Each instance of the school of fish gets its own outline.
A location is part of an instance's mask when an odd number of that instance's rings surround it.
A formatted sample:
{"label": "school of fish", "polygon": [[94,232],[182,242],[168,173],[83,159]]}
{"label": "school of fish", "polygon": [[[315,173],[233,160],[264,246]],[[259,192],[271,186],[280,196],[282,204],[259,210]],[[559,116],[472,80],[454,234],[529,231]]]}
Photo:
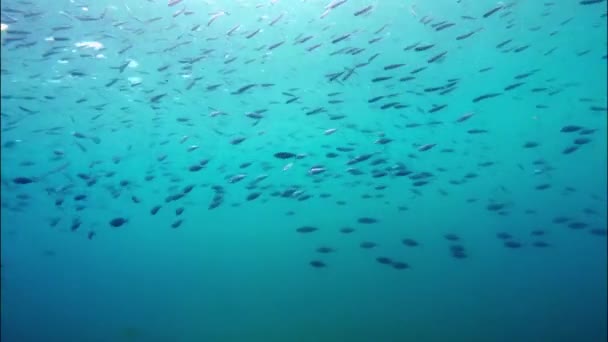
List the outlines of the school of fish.
{"label": "school of fish", "polygon": [[[503,1],[478,12],[464,0],[449,2],[454,11],[433,14],[424,2],[357,1],[353,0],[298,1],[296,12],[287,0],[233,1],[148,0],[139,4],[70,1],[60,10],[46,10],[34,2],[12,0],[2,2],[2,85],[1,90],[2,168],[2,209],[19,217],[35,214],[39,207],[50,208],[57,214],[45,219],[51,228],[82,236],[83,243],[94,243],[99,235],[139,226],[141,215],[154,216],[165,229],[200,229],[191,212],[222,210],[237,212],[244,207],[285,200],[288,211],[274,213],[288,220],[313,201],[330,210],[361,200],[376,209],[357,211],[349,224],[330,226],[308,217],[309,224],[285,227],[289,234],[299,234],[304,240],[322,231],[333,231],[355,249],[368,250],[379,265],[401,271],[422,267],[384,252],[378,240],[357,237],[358,232],[375,227],[381,235],[387,216],[425,215],[409,209],[424,197],[440,203],[456,195],[466,197],[459,207],[470,215],[494,215],[508,221],[513,217],[549,217],[545,225],[507,231],[492,227],[497,246],[514,250],[560,248],[552,243],[551,231],[561,229],[606,239],[606,188],[580,195],[576,187],[552,182],[552,177],[568,171],[554,165],[584,165],[583,155],[606,150],[606,95],[585,90],[606,87],[568,74],[569,63],[558,69],[549,66],[562,59],[606,69],[606,41],[579,49],[553,43],[575,29],[606,34],[606,2],[601,0],[568,1],[593,21],[580,21],[578,12],[567,18],[554,13],[566,2]],[[446,226],[436,239],[445,244],[446,256],[460,260],[472,257],[461,229]],[[331,254],[341,252],[330,240],[312,247],[307,267],[326,269],[332,265]],[[548,198],[572,199],[571,212],[554,211],[521,198],[528,191],[548,193]],[[427,242],[408,229],[399,242],[406,248],[419,248]],[[533,7],[537,17],[523,21],[517,16],[519,6]],[[514,111],[494,124],[496,108],[511,106]],[[474,60],[475,51],[490,51],[497,58]],[[106,213],[104,222],[90,218],[102,211]],[[560,101],[572,103],[571,108],[553,106]],[[519,142],[504,147],[504,138]]]}

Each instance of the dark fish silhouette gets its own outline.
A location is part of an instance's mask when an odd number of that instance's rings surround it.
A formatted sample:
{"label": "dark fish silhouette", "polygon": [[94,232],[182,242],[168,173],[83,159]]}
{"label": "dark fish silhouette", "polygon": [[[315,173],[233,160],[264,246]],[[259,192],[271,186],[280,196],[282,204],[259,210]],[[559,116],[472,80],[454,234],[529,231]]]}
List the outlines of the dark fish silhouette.
{"label": "dark fish silhouette", "polygon": [[116,228],[120,227],[126,223],[128,222],[128,220],[124,218],[120,217],[116,217],[118,218],[113,218],[113,219],[109,221],[109,223],[112,227],[116,227]]}
{"label": "dark fish silhouette", "polygon": [[309,233],[317,231],[318,229],[317,227],[309,226],[303,226],[296,229],[296,232],[301,233]]}

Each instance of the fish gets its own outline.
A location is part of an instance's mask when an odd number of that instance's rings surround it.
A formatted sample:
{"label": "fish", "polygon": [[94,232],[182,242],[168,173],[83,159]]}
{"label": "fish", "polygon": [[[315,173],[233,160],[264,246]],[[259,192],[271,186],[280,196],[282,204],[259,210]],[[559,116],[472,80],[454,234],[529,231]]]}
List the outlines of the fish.
{"label": "fish", "polygon": [[350,37],[352,33],[348,33],[340,36],[336,38],[331,41],[332,44],[335,44],[344,40]]}
{"label": "fish", "polygon": [[128,219],[126,219],[121,217],[117,217],[110,220],[109,223],[111,226],[117,228],[122,226],[128,222]]}
{"label": "fish", "polygon": [[372,82],[377,83],[375,82],[380,82],[392,79],[394,77],[390,76],[379,76],[381,77],[376,77],[371,80]]}
{"label": "fish", "polygon": [[443,58],[447,53],[447,51],[444,51],[434,56],[427,60],[427,63],[433,63]]}
{"label": "fish", "polygon": [[473,112],[468,112],[463,114],[455,121],[458,123],[460,123],[466,121],[475,115],[475,113]]}
{"label": "fish", "polygon": [[[285,13],[282,13],[274,19],[269,23],[269,26],[273,26],[275,24],[282,18],[283,18],[284,14]],[[345,0],[342,1],[345,2]]]}
{"label": "fish", "polygon": [[369,241],[364,241],[359,244],[360,247],[364,249],[370,249],[374,248],[378,246],[376,243]]}
{"label": "fish", "polygon": [[246,39],[248,39],[252,38],[256,35],[261,31],[261,28],[257,28],[259,29],[253,31],[247,35],[246,34]]}
{"label": "fish", "polygon": [[383,69],[386,70],[391,70],[399,68],[406,65],[405,63],[395,63],[397,64],[392,64],[384,66]]}
{"label": "fish", "polygon": [[284,44],[286,42],[284,41],[280,41],[280,42],[270,45],[268,48],[269,51],[274,49]]}
{"label": "fish", "polygon": [[418,151],[422,151],[421,152],[430,150],[431,149],[435,146],[437,145],[435,144],[425,144],[418,147]]}
{"label": "fish", "polygon": [[156,95],[152,97],[151,97],[149,101],[152,103],[156,103],[157,102],[161,99],[167,95],[167,93],[163,93],[161,94]]}
{"label": "fish", "polygon": [[488,99],[502,95],[502,93],[487,93],[474,98],[472,101],[473,102],[478,102],[483,100]]}
{"label": "fish", "polygon": [[327,267],[327,264],[325,262],[318,260],[313,260],[309,262],[310,265],[315,268],[323,268]]}
{"label": "fish", "polygon": [[571,125],[566,125],[561,128],[560,131],[560,132],[565,133],[570,133],[579,131],[583,129],[583,127],[578,125],[574,125],[570,124]]}
{"label": "fish", "polygon": [[502,9],[503,9],[504,6],[503,5],[499,5],[489,10],[483,14],[483,18],[487,18],[489,17],[498,11]]}
{"label": "fish", "polygon": [[230,94],[237,95],[241,94],[250,89],[258,85],[256,84],[250,84],[243,86]]}
{"label": "fish", "polygon": [[512,84],[511,84],[505,87],[504,90],[505,91],[509,91],[519,87],[525,84],[525,82],[517,82]]}
{"label": "fish", "polygon": [[369,12],[373,9],[373,6],[371,5],[369,5],[353,13],[354,16],[360,16],[365,14]]}
{"label": "fish", "polygon": [[439,111],[447,107],[447,104],[442,104],[444,105],[434,105],[429,111],[428,109],[428,113],[434,113]]}
{"label": "fish", "polygon": [[159,205],[155,205],[157,206],[152,207],[150,211],[150,214],[154,216],[155,215],[156,215],[161,208],[163,206]]}
{"label": "fish", "polygon": [[223,11],[219,11],[211,16],[207,23],[207,27],[208,27],[215,21],[220,17],[228,14],[228,13]]}
{"label": "fish", "polygon": [[421,51],[425,51],[434,47],[436,45],[434,44],[418,45],[418,44],[414,47],[414,51],[421,52]]}
{"label": "fish", "polygon": [[435,27],[435,31],[441,31],[456,25],[455,23],[449,22],[441,25],[437,25],[439,26]]}
{"label": "fish", "polygon": [[476,33],[481,31],[482,29],[480,28],[458,36],[454,39],[458,40],[462,40],[466,39],[470,37]]}
{"label": "fish", "polygon": [[371,224],[378,223],[379,221],[379,220],[374,218],[368,217],[361,217],[357,219],[358,224],[359,223],[366,224]]}
{"label": "fish", "polygon": [[226,32],[226,35],[229,36],[230,36],[240,28],[242,26],[239,24],[236,25],[231,28],[231,29]]}
{"label": "fish", "polygon": [[578,4],[583,5],[588,5],[600,3],[606,0],[582,0],[578,2],[580,3]]}
{"label": "fish", "polygon": [[301,226],[296,229],[296,232],[305,234],[314,232],[320,230],[316,227],[312,226]]}

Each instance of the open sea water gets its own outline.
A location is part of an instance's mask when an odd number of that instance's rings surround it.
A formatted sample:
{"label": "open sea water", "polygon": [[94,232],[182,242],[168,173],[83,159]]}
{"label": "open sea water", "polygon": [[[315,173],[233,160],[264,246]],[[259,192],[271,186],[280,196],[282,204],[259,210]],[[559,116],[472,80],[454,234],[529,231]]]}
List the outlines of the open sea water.
{"label": "open sea water", "polygon": [[591,342],[607,340],[607,191],[606,0],[530,1],[410,0],[248,0],[48,1],[6,0],[1,3],[1,340],[8,342],[241,342],[436,342]]}

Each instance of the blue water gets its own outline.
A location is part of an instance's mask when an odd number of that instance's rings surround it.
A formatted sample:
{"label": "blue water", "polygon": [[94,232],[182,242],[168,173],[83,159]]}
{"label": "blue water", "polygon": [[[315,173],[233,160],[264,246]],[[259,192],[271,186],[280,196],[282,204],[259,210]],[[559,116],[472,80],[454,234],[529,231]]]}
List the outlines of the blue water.
{"label": "blue water", "polygon": [[10,0],[2,2],[1,151],[1,341],[299,341],[313,342],[336,341],[606,341],[607,293],[606,2],[566,1],[288,1],[159,1],[34,2]]}

